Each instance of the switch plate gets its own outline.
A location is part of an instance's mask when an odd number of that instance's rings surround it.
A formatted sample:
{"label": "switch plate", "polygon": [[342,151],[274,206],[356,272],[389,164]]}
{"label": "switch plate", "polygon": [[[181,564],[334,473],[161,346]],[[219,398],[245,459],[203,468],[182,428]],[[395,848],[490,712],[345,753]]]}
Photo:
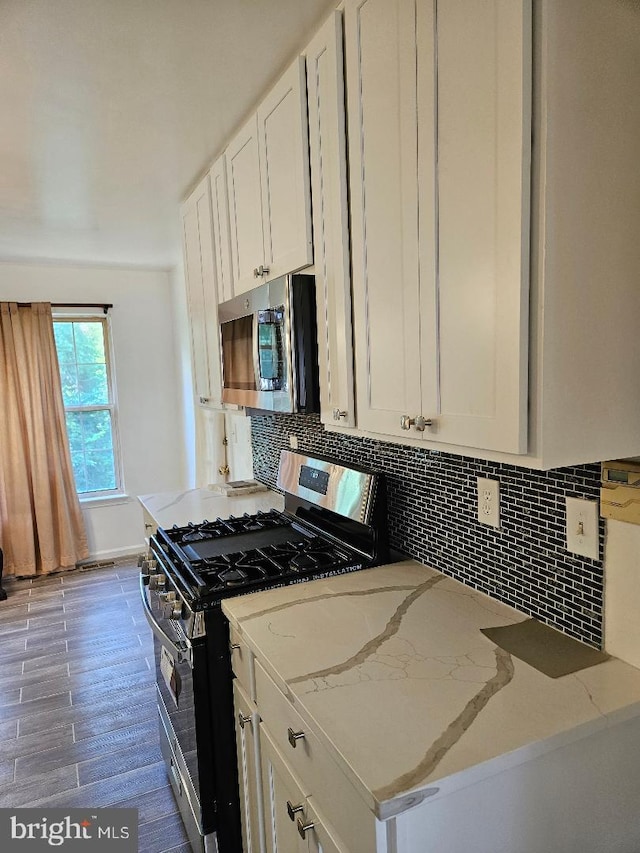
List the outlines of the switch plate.
{"label": "switch plate", "polygon": [[499,481],[491,479],[477,477],[477,513],[479,522],[488,525],[499,528]]}
{"label": "switch plate", "polygon": [[596,560],[599,559],[599,524],[598,501],[566,497],[566,546],[568,551]]}

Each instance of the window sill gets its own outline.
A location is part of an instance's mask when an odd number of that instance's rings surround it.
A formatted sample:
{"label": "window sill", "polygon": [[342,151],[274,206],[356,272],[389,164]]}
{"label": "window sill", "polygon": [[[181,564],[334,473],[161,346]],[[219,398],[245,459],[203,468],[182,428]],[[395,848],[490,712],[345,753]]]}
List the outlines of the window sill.
{"label": "window sill", "polygon": [[81,508],[92,508],[96,507],[123,504],[130,502],[131,498],[126,494],[120,493],[106,496],[84,497],[79,496]]}

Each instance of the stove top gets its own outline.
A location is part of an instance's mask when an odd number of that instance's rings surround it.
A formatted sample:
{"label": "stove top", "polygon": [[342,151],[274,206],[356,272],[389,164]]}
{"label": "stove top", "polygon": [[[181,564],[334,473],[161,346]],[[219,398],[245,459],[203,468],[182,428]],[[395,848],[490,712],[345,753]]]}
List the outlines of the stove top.
{"label": "stove top", "polygon": [[299,578],[319,573],[363,568],[362,556],[347,546],[320,534],[285,513],[273,511],[220,519],[161,530],[158,537],[172,557],[173,564],[187,581],[196,580],[194,593],[200,598],[222,597],[244,591],[292,582]]}
{"label": "stove top", "polygon": [[197,609],[212,608],[224,597],[328,575],[352,571],[379,564],[387,557],[386,534],[386,509],[380,475],[333,462],[282,450],[277,485],[285,494],[285,512],[274,510],[159,529],[150,543],[158,563],[156,585],[161,589],[167,581],[160,573],[170,574],[181,596]]}

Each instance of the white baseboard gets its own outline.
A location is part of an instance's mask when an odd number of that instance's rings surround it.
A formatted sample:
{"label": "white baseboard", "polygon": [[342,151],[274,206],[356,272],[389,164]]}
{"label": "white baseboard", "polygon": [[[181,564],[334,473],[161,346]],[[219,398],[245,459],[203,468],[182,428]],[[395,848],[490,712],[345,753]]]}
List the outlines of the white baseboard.
{"label": "white baseboard", "polygon": [[138,545],[133,545],[111,550],[104,550],[95,552],[91,552],[87,560],[83,561],[80,565],[89,562],[96,562],[108,560],[113,560],[124,557],[131,556],[136,556],[147,551],[147,546],[144,541]]}

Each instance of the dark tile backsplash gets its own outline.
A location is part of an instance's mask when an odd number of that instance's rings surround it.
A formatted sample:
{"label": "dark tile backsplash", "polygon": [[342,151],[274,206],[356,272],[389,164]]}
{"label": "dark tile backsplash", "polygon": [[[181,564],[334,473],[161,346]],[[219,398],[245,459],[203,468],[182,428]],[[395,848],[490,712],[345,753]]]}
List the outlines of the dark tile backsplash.
{"label": "dark tile backsplash", "polygon": [[[600,464],[593,464],[543,471],[399,445],[373,439],[326,432],[316,416],[269,415],[252,418],[254,477],[275,488],[280,449],[289,447],[289,435],[297,436],[300,451],[325,456],[386,473],[391,546],[465,583],[511,605],[597,648],[602,643],[603,553],[604,521],[600,519],[600,559],[595,561],[567,552],[565,544],[565,496],[599,500]],[[482,525],[476,520],[476,477],[490,477],[500,481],[500,529]]]}

